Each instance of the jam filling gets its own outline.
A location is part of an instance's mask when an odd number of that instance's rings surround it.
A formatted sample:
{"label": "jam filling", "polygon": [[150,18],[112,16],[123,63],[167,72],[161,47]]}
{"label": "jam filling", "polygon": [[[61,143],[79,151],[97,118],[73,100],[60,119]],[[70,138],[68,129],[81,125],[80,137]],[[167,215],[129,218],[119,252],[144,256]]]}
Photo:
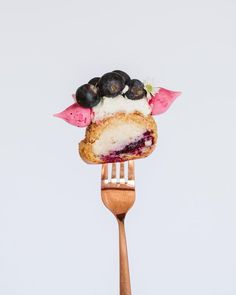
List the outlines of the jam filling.
{"label": "jam filling", "polygon": [[103,161],[111,163],[114,162],[120,162],[123,160],[122,157],[123,154],[136,155],[141,155],[142,153],[142,149],[146,147],[146,142],[151,141],[151,145],[147,147],[153,146],[154,142],[153,131],[146,131],[142,136],[140,139],[127,145],[123,148],[121,150],[113,151],[107,155],[102,155],[101,158]]}

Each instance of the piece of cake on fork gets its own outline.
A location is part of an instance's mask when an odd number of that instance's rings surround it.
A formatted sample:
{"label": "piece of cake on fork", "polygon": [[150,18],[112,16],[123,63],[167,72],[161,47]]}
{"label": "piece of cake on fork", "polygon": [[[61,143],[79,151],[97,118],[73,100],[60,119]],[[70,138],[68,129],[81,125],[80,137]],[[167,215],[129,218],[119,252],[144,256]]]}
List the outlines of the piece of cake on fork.
{"label": "piece of cake on fork", "polygon": [[128,74],[119,70],[107,73],[101,77],[92,78],[88,83],[83,85],[78,88],[74,97],[76,102],[62,112],[54,115],[63,119],[69,123],[78,127],[86,127],[85,139],[82,140],[79,145],[79,152],[81,157],[85,162],[93,164],[119,162],[147,157],[155,149],[157,141],[157,130],[156,123],[152,116],[165,112],[180,93],[162,88],[155,88],[150,84],[145,84],[137,79],[131,79]]}

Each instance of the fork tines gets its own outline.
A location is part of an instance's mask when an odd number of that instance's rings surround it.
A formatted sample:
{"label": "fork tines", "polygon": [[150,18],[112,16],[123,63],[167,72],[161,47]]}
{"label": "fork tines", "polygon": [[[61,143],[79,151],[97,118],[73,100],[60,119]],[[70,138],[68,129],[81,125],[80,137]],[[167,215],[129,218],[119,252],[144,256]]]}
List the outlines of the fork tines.
{"label": "fork tines", "polygon": [[134,161],[130,161],[126,162],[108,164],[103,164],[102,167],[102,171],[101,175],[102,181],[114,183],[133,183],[134,185]]}

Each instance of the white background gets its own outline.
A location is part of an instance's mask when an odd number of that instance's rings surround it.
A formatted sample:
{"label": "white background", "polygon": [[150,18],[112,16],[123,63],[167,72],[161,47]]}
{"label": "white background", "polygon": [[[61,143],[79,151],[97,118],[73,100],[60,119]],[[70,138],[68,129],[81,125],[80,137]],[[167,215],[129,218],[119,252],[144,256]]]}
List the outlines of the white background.
{"label": "white background", "polygon": [[0,24],[0,66],[1,76],[0,97],[1,101],[0,116],[1,139],[0,156],[0,295],[118,294],[118,233],[115,219],[103,206],[100,199],[100,166],[86,165],[77,155],[77,143],[83,138],[84,130],[71,126],[52,116],[72,103],[71,95],[78,87],[93,77],[115,69],[126,70],[133,78],[153,80],[156,85],[183,92],[168,112],[156,118],[159,129],[159,144],[157,149],[148,159],[136,161],[137,202],[127,218],[127,231],[133,294],[138,295],[236,295],[236,220],[235,155],[236,99],[235,95],[236,55],[235,31],[236,23],[236,4],[235,0],[163,1],[44,1],[16,1],[1,1]]}

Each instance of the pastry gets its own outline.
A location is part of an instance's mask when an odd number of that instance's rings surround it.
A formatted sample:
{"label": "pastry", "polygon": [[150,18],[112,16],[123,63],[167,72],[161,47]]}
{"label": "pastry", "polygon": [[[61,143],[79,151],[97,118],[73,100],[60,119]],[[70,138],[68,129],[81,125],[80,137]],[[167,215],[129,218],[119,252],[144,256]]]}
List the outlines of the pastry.
{"label": "pastry", "polygon": [[137,79],[132,79],[123,71],[119,70],[107,73],[101,77],[97,77],[92,79],[86,84],[79,87],[74,95],[75,103],[60,113],[54,115],[61,118],[67,122],[78,127],[86,127],[85,137],[79,144],[78,150],[81,157],[86,163],[96,164],[127,161],[127,160],[143,158],[151,154],[155,148],[157,143],[157,127],[153,115],[157,115],[165,112],[180,93],[162,88],[155,88],[150,84],[145,84]]}

